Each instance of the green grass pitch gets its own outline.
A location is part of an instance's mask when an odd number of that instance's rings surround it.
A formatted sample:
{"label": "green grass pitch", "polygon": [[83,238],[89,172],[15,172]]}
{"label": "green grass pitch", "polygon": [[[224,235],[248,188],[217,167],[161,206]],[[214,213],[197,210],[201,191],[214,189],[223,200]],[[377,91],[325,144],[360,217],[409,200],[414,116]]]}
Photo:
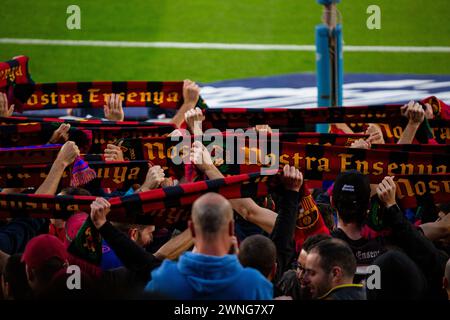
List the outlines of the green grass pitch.
{"label": "green grass pitch", "polygon": [[[321,22],[322,8],[315,0],[131,0],[124,1],[88,0],[2,0],[0,12],[0,38],[23,38],[89,40],[142,41],[211,42],[254,44],[314,44],[314,27]],[[188,78],[203,82],[219,80],[303,72],[315,72],[315,52],[245,51],[195,49],[67,47],[57,46],[0,44],[0,61],[6,60],[15,55],[24,54],[30,57],[30,67],[33,78],[38,82],[106,80],[177,80]],[[448,9],[448,0],[342,0],[338,7],[342,16],[345,45],[422,46],[450,46],[450,27]],[[344,72],[377,73],[450,74],[450,53],[379,53],[344,52]],[[66,7],[75,3],[81,7],[81,30],[67,30],[66,25]],[[367,15],[366,10],[371,3],[381,7],[381,30],[369,30],[366,26]]]}

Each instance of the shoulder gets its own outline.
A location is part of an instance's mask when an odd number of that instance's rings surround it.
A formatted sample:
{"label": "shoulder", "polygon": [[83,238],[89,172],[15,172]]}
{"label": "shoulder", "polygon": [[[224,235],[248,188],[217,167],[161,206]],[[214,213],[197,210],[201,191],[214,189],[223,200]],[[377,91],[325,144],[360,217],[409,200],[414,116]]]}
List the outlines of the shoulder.
{"label": "shoulder", "polygon": [[165,259],[159,267],[155,269],[151,272],[152,276],[152,279],[156,279],[160,277],[171,276],[172,276],[176,273],[178,273],[177,263],[173,261],[166,259]]}
{"label": "shoulder", "polygon": [[268,287],[272,288],[273,287],[272,283],[265,278],[258,270],[248,267],[246,267],[242,269],[242,271],[240,277],[241,278],[243,282],[248,283],[253,283],[251,284],[257,283],[262,286],[264,287]]}

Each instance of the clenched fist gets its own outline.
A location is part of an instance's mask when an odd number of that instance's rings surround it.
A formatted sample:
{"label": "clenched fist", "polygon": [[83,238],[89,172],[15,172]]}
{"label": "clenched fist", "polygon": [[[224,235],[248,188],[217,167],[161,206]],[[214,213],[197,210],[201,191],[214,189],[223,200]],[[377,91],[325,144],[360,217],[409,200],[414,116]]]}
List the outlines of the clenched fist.
{"label": "clenched fist", "polygon": [[72,141],[67,141],[62,147],[59,152],[55,161],[55,162],[59,162],[63,164],[64,167],[67,167],[74,162],[75,158],[80,155],[80,153],[79,149],[76,144]]}

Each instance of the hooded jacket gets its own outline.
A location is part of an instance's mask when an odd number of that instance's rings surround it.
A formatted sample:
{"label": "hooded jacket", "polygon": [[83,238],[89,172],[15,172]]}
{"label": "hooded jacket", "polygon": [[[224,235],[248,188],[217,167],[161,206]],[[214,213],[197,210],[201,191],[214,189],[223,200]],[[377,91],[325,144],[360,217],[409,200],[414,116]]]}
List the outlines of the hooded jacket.
{"label": "hooded jacket", "polygon": [[244,268],[240,263],[236,255],[227,255],[220,257],[187,252],[179,258],[178,263],[170,260],[165,260],[160,268],[153,271],[151,275],[152,280],[147,285],[145,290],[148,292],[155,292],[174,299],[199,300],[268,300],[273,298],[273,285],[256,270],[251,268]]}

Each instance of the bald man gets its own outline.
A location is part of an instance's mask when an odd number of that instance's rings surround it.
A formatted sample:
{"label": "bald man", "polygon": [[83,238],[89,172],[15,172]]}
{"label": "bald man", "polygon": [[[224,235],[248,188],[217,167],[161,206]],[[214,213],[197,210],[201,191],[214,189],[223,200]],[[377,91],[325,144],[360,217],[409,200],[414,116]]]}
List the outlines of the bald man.
{"label": "bald man", "polygon": [[228,254],[233,243],[234,235],[234,224],[232,207],[228,200],[216,193],[207,193],[196,200],[193,205],[189,228],[193,237],[195,246],[195,252],[186,252],[179,258],[178,262],[165,260],[161,266],[152,272],[152,280],[146,285],[146,291],[158,293],[173,299],[200,300],[244,300],[273,299],[273,286],[260,272],[251,268],[245,268],[240,264],[236,255]]}

